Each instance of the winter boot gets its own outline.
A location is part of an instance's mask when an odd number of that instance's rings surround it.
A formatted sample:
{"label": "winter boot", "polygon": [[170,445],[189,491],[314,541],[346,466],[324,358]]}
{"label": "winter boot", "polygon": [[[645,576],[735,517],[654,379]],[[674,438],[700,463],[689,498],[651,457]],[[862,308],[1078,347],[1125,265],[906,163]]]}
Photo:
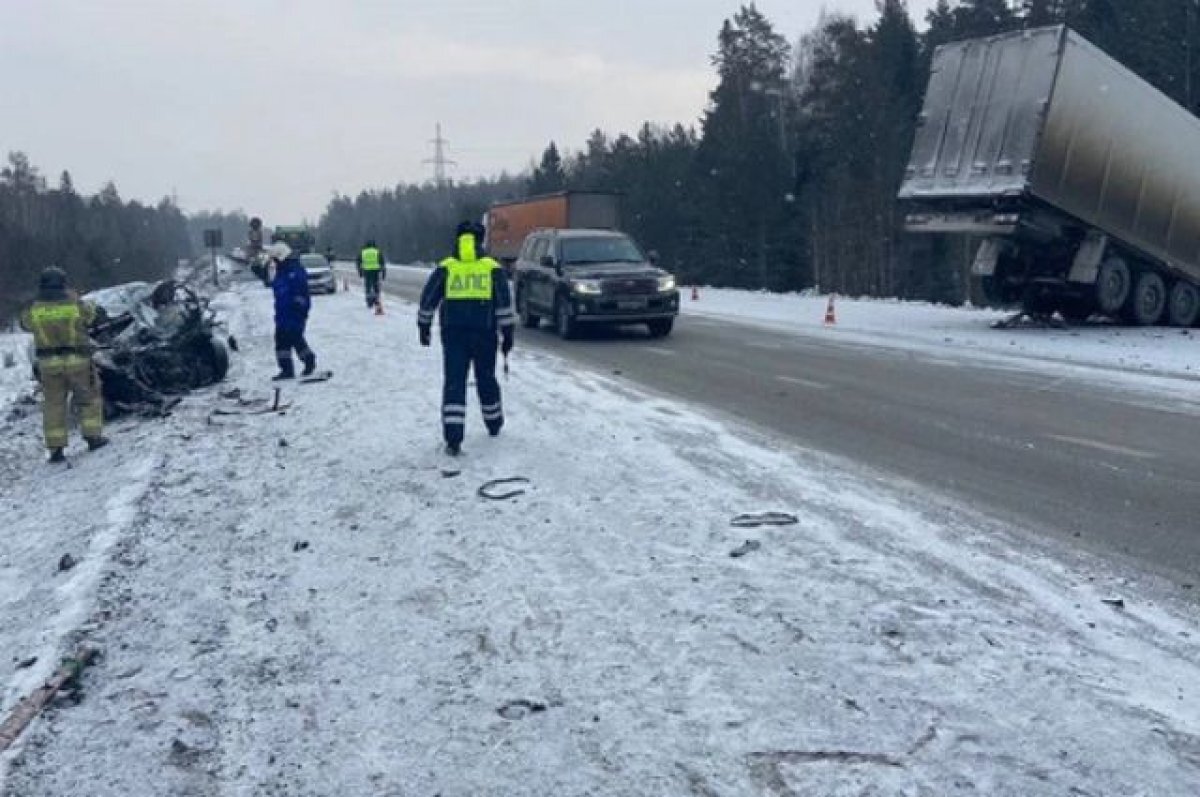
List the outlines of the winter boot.
{"label": "winter boot", "polygon": [[488,432],[491,437],[498,437],[503,426],[503,420],[492,422],[487,424],[487,428]]}
{"label": "winter boot", "polygon": [[294,361],[289,350],[279,349],[276,352],[276,358],[280,371],[276,376],[272,377],[272,381],[288,380],[295,378],[294,365]]}
{"label": "winter boot", "polygon": [[109,444],[109,440],[101,435],[97,437],[91,437],[86,439],[89,452],[93,452]]}
{"label": "winter boot", "polygon": [[48,462],[56,464],[64,463],[66,460],[63,448],[60,447],[51,449]]}
{"label": "winter boot", "polygon": [[301,376],[306,377],[310,376],[314,373],[316,364],[316,358],[315,354],[309,353],[304,359],[304,366]]}
{"label": "winter boot", "polygon": [[461,443],[457,442],[447,442],[445,446],[445,452],[450,456],[457,457],[461,452]]}

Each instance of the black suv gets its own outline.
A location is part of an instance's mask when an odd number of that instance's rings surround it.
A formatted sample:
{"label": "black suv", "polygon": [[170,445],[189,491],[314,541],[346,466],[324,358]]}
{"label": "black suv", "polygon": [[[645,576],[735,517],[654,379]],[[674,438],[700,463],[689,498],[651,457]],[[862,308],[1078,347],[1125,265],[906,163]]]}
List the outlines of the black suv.
{"label": "black suv", "polygon": [[680,306],[674,276],[654,266],[654,256],[646,257],[629,236],[615,231],[579,229],[567,230],[534,230],[526,237],[514,269],[517,308],[524,327],[536,328],[543,316],[553,318],[558,334],[564,338],[572,338],[581,324],[621,324],[646,323],[653,337],[669,335]]}

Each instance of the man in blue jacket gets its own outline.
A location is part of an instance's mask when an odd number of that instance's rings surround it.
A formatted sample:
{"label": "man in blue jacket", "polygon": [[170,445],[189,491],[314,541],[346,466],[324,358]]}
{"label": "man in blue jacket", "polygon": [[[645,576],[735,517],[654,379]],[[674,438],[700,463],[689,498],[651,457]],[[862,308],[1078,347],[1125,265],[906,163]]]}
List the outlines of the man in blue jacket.
{"label": "man in blue jacket", "polygon": [[439,308],[444,372],[442,422],[447,454],[458,456],[464,435],[466,415],[466,392],[468,372],[473,367],[483,418],[490,435],[498,435],[504,422],[500,386],[495,374],[497,343],[506,357],[513,346],[515,319],[509,282],[501,266],[482,252],[483,228],[477,224],[465,222],[458,225],[456,255],[446,259],[432,272],[423,289],[418,316],[419,339],[422,346],[430,346],[432,321]]}
{"label": "man in blue jacket", "polygon": [[311,304],[307,273],[286,243],[278,242],[271,245],[267,250],[275,265],[275,272],[271,284],[274,295],[275,325],[275,349],[280,372],[272,379],[276,381],[295,378],[292,350],[304,364],[303,376],[312,375],[316,365],[316,357],[307,344],[304,333]]}

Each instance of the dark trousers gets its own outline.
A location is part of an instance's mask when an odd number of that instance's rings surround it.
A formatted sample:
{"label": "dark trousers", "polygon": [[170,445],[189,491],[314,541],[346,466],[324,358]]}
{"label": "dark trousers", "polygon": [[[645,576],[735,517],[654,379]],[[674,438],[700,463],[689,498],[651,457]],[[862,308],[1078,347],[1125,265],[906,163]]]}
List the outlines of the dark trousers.
{"label": "dark trousers", "polygon": [[277,360],[282,373],[286,375],[294,375],[294,364],[292,356],[293,349],[303,363],[308,364],[310,360],[315,362],[315,355],[308,346],[304,334],[305,330],[303,326],[296,328],[287,328],[276,326],[275,331],[275,347]]}
{"label": "dark trousers", "polygon": [[380,271],[376,270],[364,270],[362,273],[363,277],[366,303],[368,307],[374,306],[380,294]]}
{"label": "dark trousers", "polygon": [[473,366],[479,400],[484,422],[490,433],[497,433],[503,425],[503,416],[500,385],[495,375],[498,341],[495,330],[477,330],[450,327],[442,329],[444,377],[442,414],[444,436],[446,443],[461,443],[464,436],[466,413],[466,393],[468,374]]}

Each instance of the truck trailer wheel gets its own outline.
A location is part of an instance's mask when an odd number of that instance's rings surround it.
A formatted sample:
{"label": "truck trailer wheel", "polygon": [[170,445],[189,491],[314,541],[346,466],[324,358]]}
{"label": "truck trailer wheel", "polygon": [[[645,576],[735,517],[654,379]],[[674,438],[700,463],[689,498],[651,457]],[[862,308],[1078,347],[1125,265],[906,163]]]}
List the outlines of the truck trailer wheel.
{"label": "truck trailer wheel", "polygon": [[1167,304],[1167,291],[1165,281],[1157,272],[1148,270],[1139,273],[1133,285],[1132,291],[1127,301],[1124,315],[1128,321],[1140,326],[1151,326],[1157,324],[1163,317]]}
{"label": "truck trailer wheel", "polygon": [[1131,274],[1128,266],[1120,257],[1111,257],[1103,262],[1099,269],[1095,286],[1096,305],[1099,312],[1114,317],[1120,313],[1129,296],[1131,288]]}
{"label": "truck trailer wheel", "polygon": [[1167,320],[1170,325],[1178,327],[1190,327],[1195,325],[1200,318],[1200,289],[1195,285],[1185,280],[1180,279],[1175,282],[1169,291],[1167,306]]}

